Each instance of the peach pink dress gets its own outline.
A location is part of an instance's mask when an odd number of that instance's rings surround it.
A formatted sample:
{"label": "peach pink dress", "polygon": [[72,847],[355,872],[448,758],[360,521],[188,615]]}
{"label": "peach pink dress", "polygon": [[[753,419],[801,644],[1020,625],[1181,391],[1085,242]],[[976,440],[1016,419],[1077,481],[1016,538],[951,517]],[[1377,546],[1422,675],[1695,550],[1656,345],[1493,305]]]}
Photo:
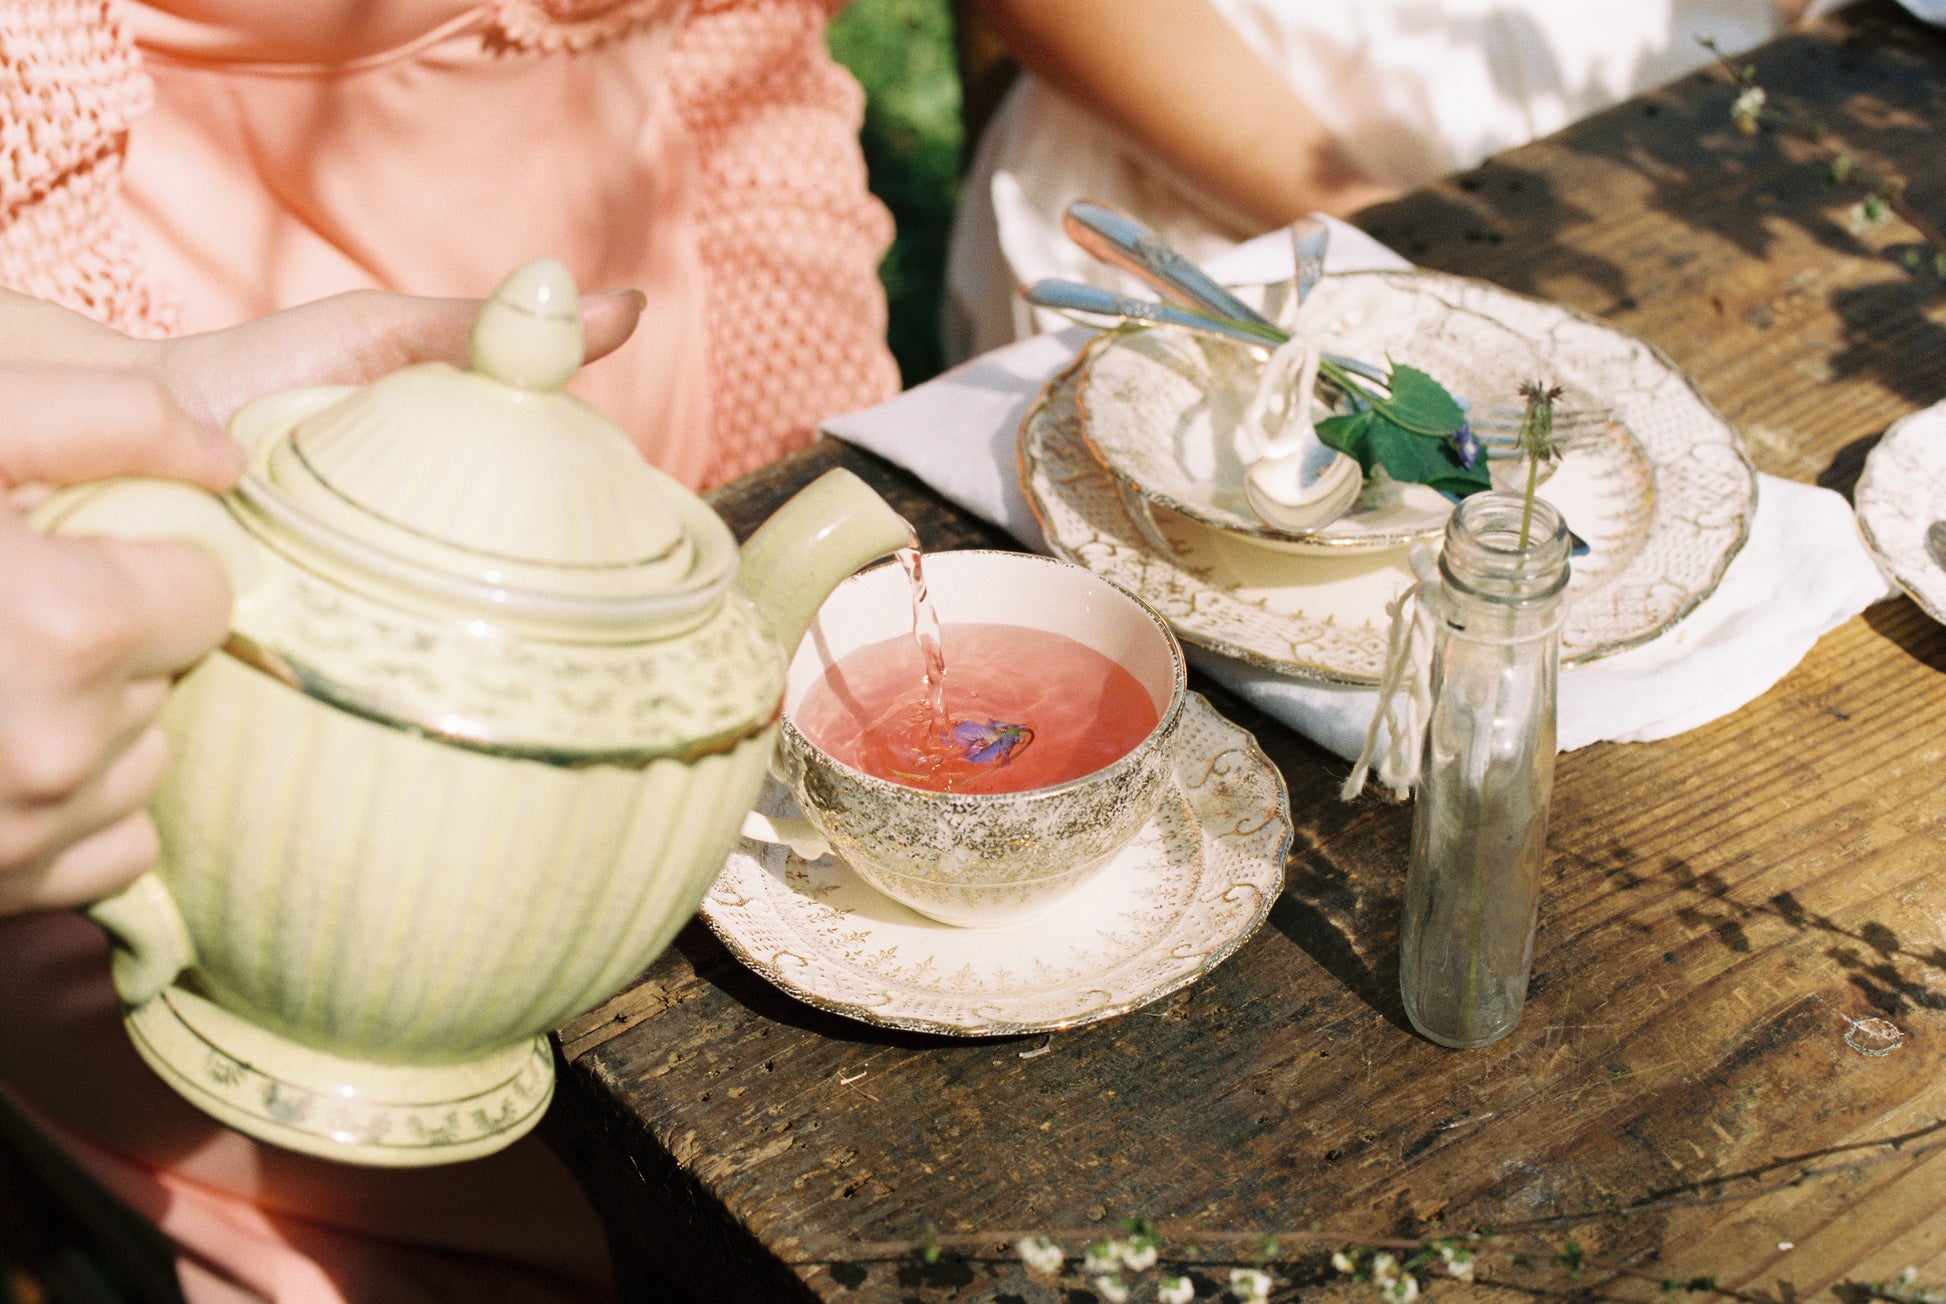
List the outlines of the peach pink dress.
{"label": "peach pink dress", "polygon": [[886,307],[874,272],[891,236],[890,216],[867,192],[857,137],[863,95],[823,49],[823,26],[844,0],[331,0],[294,5],[267,0],[9,0],[0,11],[0,183],[0,283],[68,303],[145,334],[209,329],[348,288],[375,287],[422,294],[484,296],[514,265],[545,253],[565,260],[583,288],[640,287],[651,301],[636,337],[577,381],[582,393],[621,422],[655,463],[693,486],[719,482],[809,441],[817,420],[889,397],[899,380],[883,338]]}
{"label": "peach pink dress", "polygon": [[[887,213],[867,195],[855,136],[863,97],[823,51],[822,28],[840,0],[325,0],[293,5],[274,0],[7,0],[0,4],[0,284],[72,305],[122,329],[149,335],[212,328],[316,296],[367,286],[438,295],[485,295],[514,264],[543,253],[564,259],[584,287],[640,286],[651,300],[637,337],[577,381],[665,469],[694,485],[725,478],[807,441],[817,419],[884,398],[897,388],[874,269],[891,232]],[[254,1143],[188,1108],[139,1063],[121,1030],[100,932],[74,915],[0,918],[0,1096],[174,1241],[190,1301],[602,1300],[613,1292],[600,1229],[567,1172],[532,1138],[493,1158],[449,1169],[387,1173],[319,1162]]]}

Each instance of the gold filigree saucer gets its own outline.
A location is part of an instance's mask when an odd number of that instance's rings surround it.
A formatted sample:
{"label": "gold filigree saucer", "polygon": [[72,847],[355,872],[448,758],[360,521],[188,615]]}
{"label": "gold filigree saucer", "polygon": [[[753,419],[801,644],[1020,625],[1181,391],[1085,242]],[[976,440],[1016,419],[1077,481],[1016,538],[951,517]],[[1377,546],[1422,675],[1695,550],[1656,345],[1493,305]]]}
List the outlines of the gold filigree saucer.
{"label": "gold filigree saucer", "polygon": [[[1043,915],[1005,927],[956,928],[926,918],[875,892],[833,855],[807,862],[783,847],[743,839],[701,906],[704,921],[744,963],[784,991],[817,1008],[879,1026],[963,1036],[1012,1035],[1072,1028],[1123,1014],[1189,985],[1235,951],[1262,923],[1281,888],[1292,827],[1285,781],[1248,734],[1193,692],[1186,700],[1176,755],[1174,790],[1132,844]],[[784,789],[772,783],[759,808],[769,815],[794,814]]]}

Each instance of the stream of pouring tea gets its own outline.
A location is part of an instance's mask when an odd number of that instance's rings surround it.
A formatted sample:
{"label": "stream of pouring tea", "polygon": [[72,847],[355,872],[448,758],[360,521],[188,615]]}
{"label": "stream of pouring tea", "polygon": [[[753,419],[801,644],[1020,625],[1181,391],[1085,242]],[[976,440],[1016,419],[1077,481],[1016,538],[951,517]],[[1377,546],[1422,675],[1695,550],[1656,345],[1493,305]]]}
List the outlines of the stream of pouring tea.
{"label": "stream of pouring tea", "polygon": [[943,733],[950,730],[945,701],[945,680],[946,670],[941,623],[929,596],[924,575],[922,551],[915,534],[908,545],[897,553],[896,557],[907,578],[911,591],[913,640],[922,659],[930,709],[930,723],[934,731]]}

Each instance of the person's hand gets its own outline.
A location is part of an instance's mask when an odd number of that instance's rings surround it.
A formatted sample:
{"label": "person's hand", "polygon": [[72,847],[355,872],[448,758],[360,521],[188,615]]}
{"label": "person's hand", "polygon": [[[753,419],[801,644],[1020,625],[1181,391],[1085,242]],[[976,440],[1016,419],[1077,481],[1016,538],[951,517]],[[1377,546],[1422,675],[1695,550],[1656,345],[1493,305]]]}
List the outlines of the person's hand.
{"label": "person's hand", "polygon": [[[409,363],[437,359],[463,364],[478,301],[429,299],[366,291],[332,297],[224,330],[167,341],[136,341],[50,304],[0,290],[0,603],[0,915],[83,904],[115,891],[155,863],[157,831],[142,809],[166,764],[166,741],[154,721],[172,679],[222,638],[232,599],[215,563],[185,544],[39,536],[24,523],[21,504],[48,487],[122,476],[170,477],[217,491],[230,487],[242,469],[240,450],[219,432],[237,406],[260,395],[296,385],[363,382]],[[583,296],[586,351],[591,360],[613,350],[630,335],[644,303],[639,293],[624,291]]]}
{"label": "person's hand", "polygon": [[[140,345],[140,366],[162,381],[178,404],[190,415],[219,428],[240,405],[260,395],[303,385],[362,384],[411,363],[440,359],[464,368],[469,360],[469,332],[482,304],[480,300],[423,298],[369,290],[346,293],[281,311],[228,329]],[[581,297],[585,356],[590,362],[618,348],[632,333],[646,300],[637,290],[590,293]]]}
{"label": "person's hand", "polygon": [[[28,527],[11,496],[0,500],[0,914],[82,904],[119,888],[155,862],[156,831],[141,808],[161,774],[167,746],[154,721],[173,674],[193,663],[223,635],[231,601],[225,581],[212,560],[187,545],[39,536]],[[133,372],[0,365],[0,487],[66,484],[129,474],[175,478],[220,491],[241,469],[241,452],[221,435],[189,419],[155,379]]]}

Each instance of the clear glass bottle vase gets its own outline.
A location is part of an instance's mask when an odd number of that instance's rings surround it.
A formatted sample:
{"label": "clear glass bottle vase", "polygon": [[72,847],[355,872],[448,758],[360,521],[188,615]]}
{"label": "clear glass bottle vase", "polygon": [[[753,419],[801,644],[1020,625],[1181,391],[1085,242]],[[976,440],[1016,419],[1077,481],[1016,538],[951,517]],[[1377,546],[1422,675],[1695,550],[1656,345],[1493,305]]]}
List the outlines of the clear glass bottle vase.
{"label": "clear glass bottle vase", "polygon": [[1569,536],[1559,514],[1543,502],[1535,502],[1525,549],[1520,546],[1523,498],[1515,493],[1482,493],[1465,499],[1450,517],[1439,563],[1440,583],[1420,590],[1436,629],[1431,668],[1431,705],[1417,785],[1401,944],[1401,991],[1406,1014],[1419,1033],[1445,1046],[1468,1048],[1486,1045],[1511,1031],[1521,1015],[1529,977],[1556,748],[1556,692],[1564,590],[1568,579]]}

